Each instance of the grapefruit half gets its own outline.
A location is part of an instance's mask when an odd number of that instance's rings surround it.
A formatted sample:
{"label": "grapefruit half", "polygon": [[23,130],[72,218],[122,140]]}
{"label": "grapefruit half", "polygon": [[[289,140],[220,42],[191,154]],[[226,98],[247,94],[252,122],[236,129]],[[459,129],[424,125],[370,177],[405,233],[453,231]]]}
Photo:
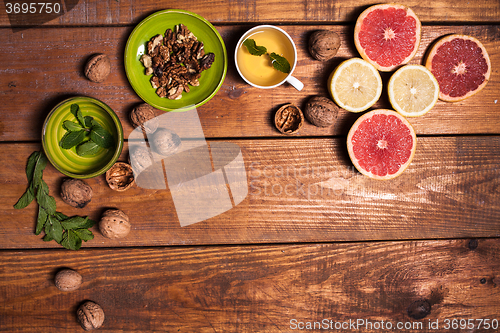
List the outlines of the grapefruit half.
{"label": "grapefruit half", "polygon": [[420,42],[421,32],[421,25],[420,21],[414,12],[408,7],[398,4],[378,4],[370,7],[361,13],[356,22],[354,35],[355,39],[355,45],[362,58],[373,64],[379,71],[391,71],[397,67],[407,63],[415,56]]}
{"label": "grapefruit half", "polygon": [[467,98],[477,93],[484,88],[488,81],[491,73],[491,63],[487,51],[480,41],[473,37],[459,34],[454,34],[443,37],[436,42],[430,50],[426,60],[426,67],[431,71],[438,81],[440,88],[439,98],[444,101],[451,102],[459,101]]}
{"label": "grapefruit half", "polygon": [[410,123],[401,115],[394,110],[378,109],[366,113],[355,122],[348,133],[347,142],[348,153],[352,162],[358,171],[364,175],[374,179],[386,180],[394,178],[400,175],[408,166],[411,162],[416,150],[416,135]]}

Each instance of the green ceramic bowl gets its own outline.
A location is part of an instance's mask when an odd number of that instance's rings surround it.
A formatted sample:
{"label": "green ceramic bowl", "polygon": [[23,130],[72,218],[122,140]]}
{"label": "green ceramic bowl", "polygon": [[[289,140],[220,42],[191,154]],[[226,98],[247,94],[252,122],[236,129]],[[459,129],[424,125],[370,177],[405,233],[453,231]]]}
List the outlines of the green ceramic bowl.
{"label": "green ceramic bowl", "polygon": [[[88,97],[73,97],[62,102],[52,109],[44,121],[42,132],[42,144],[46,155],[53,166],[62,173],[70,177],[83,179],[95,177],[104,173],[116,162],[120,155],[123,148],[123,131],[120,120],[111,108],[104,103],[96,99]],[[68,149],[64,149],[59,146],[59,142],[67,131],[62,127],[62,123],[66,120],[77,122],[75,117],[70,110],[72,104],[78,104],[83,116],[91,116],[103,126],[107,131],[113,135],[116,144],[114,149],[102,149],[93,155],[82,157],[76,154],[75,148]]]}
{"label": "green ceramic bowl", "polygon": [[[181,111],[180,109],[193,105],[197,107],[209,101],[217,92],[220,88],[226,75],[228,62],[226,48],[221,36],[212,24],[202,17],[189,11],[172,9],[160,11],[151,15],[138,24],[129,37],[124,53],[126,75],[133,89],[144,101],[156,108],[166,111]],[[170,100],[166,98],[160,98],[150,83],[150,76],[144,74],[145,69],[139,58],[144,54],[147,42],[154,36],[158,34],[164,35],[165,31],[169,28],[173,30],[175,26],[182,23],[204,44],[205,53],[215,53],[215,60],[210,69],[203,71],[199,80],[200,84],[198,87],[190,87],[190,93],[184,92],[180,100]]]}

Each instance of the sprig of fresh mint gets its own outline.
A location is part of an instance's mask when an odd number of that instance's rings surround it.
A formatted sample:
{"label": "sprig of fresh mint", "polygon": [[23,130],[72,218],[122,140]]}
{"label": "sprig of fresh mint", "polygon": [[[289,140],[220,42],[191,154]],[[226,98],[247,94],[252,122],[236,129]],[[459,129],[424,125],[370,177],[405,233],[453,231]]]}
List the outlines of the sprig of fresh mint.
{"label": "sprig of fresh mint", "polygon": [[102,148],[107,149],[112,148],[115,144],[113,136],[96,121],[93,117],[87,116],[84,117],[78,105],[79,104],[72,104],[70,108],[72,114],[74,115],[78,122],[76,123],[69,120],[65,120],[62,125],[67,131],[61,139],[59,143],[60,147],[64,149],[70,149],[76,146],[76,153],[81,157],[92,155],[98,152]]}
{"label": "sprig of fresh mint", "polygon": [[75,216],[69,217],[61,213],[56,211],[56,202],[54,198],[49,195],[49,187],[43,179],[43,171],[47,164],[47,158],[43,151],[36,151],[30,155],[26,168],[26,173],[28,181],[28,186],[25,192],[14,206],[15,209],[22,209],[28,206],[32,201],[36,199],[38,206],[38,214],[35,234],[38,235],[43,231],[45,232],[44,241],[49,241],[54,240],[59,244],[68,249],[77,250],[81,247],[83,241],[91,240],[95,237],[88,228],[92,227],[96,222],[86,217]]}
{"label": "sprig of fresh mint", "polygon": [[273,52],[269,54],[266,47],[256,45],[255,40],[249,38],[244,40],[243,44],[252,55],[259,56],[266,54],[270,57],[273,68],[287,74],[291,72],[291,66],[287,59],[283,57],[278,54]]}

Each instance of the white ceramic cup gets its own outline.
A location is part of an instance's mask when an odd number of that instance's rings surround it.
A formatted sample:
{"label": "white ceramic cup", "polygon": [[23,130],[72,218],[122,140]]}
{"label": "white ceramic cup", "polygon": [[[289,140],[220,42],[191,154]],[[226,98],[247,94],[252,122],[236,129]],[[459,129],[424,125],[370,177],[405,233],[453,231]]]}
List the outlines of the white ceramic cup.
{"label": "white ceramic cup", "polygon": [[[297,51],[294,43],[291,37],[282,29],[278,27],[271,25],[259,25],[247,31],[240,39],[237,44],[234,55],[235,62],[236,68],[241,77],[249,84],[255,87],[263,89],[269,89],[277,87],[281,85],[286,81],[298,90],[303,90],[304,84],[296,78],[292,76],[292,74],[296,66],[297,60]],[[242,73],[239,66],[238,61],[238,55],[237,57],[238,50],[244,41],[257,30],[261,30],[266,28],[273,29],[278,31],[285,36],[288,40],[293,49],[294,55],[294,59],[293,64],[290,64],[291,68],[290,72],[283,80],[276,84],[269,86],[262,86],[254,83],[247,79]],[[273,52],[273,50],[268,50],[269,52]]]}

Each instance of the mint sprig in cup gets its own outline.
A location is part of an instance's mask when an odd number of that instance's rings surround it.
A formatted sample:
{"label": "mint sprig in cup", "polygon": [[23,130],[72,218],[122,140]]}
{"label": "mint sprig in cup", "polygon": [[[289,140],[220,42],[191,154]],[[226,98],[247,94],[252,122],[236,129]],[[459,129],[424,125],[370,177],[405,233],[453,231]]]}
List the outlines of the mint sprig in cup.
{"label": "mint sprig in cup", "polygon": [[304,85],[292,75],[297,63],[297,53],[295,45],[291,37],[282,29],[278,27],[270,25],[261,25],[253,28],[248,31],[240,38],[235,51],[235,61],[236,67],[241,77],[249,84],[255,87],[263,89],[268,89],[277,87],[287,82],[300,91]]}

